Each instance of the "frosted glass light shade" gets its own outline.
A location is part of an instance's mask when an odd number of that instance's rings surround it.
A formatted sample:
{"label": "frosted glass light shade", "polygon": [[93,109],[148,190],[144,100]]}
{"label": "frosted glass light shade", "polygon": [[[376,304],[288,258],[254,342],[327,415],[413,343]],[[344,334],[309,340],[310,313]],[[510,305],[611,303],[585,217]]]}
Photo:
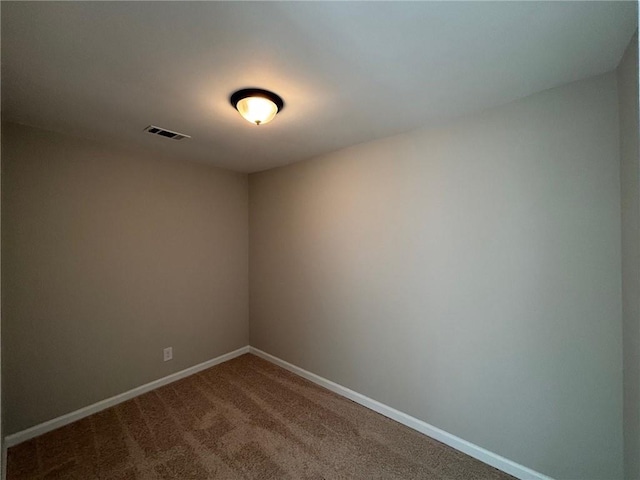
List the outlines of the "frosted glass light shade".
{"label": "frosted glass light shade", "polygon": [[281,97],[274,93],[266,90],[255,88],[249,88],[236,91],[231,95],[230,100],[231,105],[241,114],[241,116],[251,123],[257,125],[265,124],[271,121],[284,107],[284,103]]}
{"label": "frosted glass light shade", "polygon": [[248,121],[257,125],[265,124],[271,121],[275,117],[278,112],[278,108],[276,104],[267,98],[255,96],[257,97],[249,97],[241,99],[237,104],[236,107],[241,116]]}

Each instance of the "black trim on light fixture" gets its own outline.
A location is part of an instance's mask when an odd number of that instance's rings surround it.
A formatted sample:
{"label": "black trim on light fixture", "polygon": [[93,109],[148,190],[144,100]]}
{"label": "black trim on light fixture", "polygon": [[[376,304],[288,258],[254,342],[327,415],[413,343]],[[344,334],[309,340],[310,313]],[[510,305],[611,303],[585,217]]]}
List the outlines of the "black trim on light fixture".
{"label": "black trim on light fixture", "polygon": [[281,97],[274,93],[263,89],[253,88],[249,88],[245,89],[242,89],[235,92],[230,96],[230,102],[233,107],[237,110],[237,103],[241,100],[245,98],[252,97],[260,97],[265,98],[271,101],[276,105],[278,109],[278,113],[283,110],[284,106],[284,102]]}

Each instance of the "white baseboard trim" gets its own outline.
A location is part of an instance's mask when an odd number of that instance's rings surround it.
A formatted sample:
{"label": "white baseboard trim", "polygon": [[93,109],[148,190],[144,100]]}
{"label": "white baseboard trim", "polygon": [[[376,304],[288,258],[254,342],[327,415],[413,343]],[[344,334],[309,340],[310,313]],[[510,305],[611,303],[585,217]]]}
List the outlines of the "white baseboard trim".
{"label": "white baseboard trim", "polygon": [[[249,352],[251,347],[246,346],[236,350],[151,382],[128,391],[77,410],[5,437],[4,450],[11,447],[96,413],[126,401],[160,387],[184,378]],[[3,468],[7,464],[3,461]]]}
{"label": "white baseboard trim", "polygon": [[250,352],[270,362],[275,364],[327,389],[428,436],[517,478],[521,480],[553,480],[552,478],[528,468],[447,432],[409,415],[331,381],[294,365],[256,348],[250,346]]}
{"label": "white baseboard trim", "polygon": [[5,480],[6,479],[7,471],[7,448],[6,442],[2,442],[1,457],[1,480]]}
{"label": "white baseboard trim", "polygon": [[2,480],[6,477],[6,450],[11,447],[131,399],[148,392],[244,354],[252,353],[357,403],[456,449],[517,478],[521,480],[553,480],[552,478],[521,465],[440,429],[425,422],[331,381],[287,362],[279,358],[253,347],[246,346],[210,360],[151,382],[123,393],[26,429],[6,437],[1,451],[2,459]]}

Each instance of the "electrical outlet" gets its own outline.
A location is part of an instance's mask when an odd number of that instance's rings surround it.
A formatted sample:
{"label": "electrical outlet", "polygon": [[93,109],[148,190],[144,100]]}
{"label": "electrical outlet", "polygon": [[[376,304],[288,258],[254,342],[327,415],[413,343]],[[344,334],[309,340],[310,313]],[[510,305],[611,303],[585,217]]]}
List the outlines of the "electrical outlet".
{"label": "electrical outlet", "polygon": [[172,347],[167,347],[166,349],[165,347],[163,351],[164,355],[164,360],[165,362],[171,360],[172,360],[173,356]]}

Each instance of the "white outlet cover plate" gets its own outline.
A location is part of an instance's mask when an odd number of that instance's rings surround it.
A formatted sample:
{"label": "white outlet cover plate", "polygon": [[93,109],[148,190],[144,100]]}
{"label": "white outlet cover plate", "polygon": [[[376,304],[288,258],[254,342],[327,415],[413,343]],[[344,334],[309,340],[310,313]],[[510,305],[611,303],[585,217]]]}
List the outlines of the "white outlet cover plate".
{"label": "white outlet cover plate", "polygon": [[163,350],[164,357],[164,361],[166,361],[171,360],[173,356],[172,351],[172,347],[168,347]]}

